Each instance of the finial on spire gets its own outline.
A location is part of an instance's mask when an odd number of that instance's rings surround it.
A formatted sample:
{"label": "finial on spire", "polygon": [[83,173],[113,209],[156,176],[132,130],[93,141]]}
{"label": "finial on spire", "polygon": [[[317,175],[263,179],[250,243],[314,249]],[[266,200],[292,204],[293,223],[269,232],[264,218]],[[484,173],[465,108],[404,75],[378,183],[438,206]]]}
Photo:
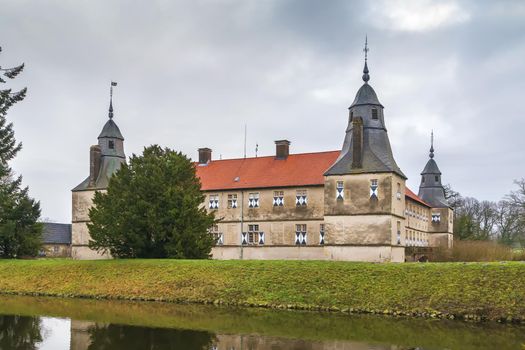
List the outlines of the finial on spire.
{"label": "finial on spire", "polygon": [[368,48],[367,39],[367,34],[365,37],[365,46],[363,50],[365,54],[365,62],[363,72],[364,73],[362,77],[363,81],[366,83],[369,81],[370,77],[368,73],[369,73],[368,67],[367,64],[367,54],[369,50]]}
{"label": "finial on spire", "polygon": [[112,81],[111,80],[110,91],[110,99],[109,114],[109,118],[112,119],[113,117],[113,111],[112,100],[113,90],[113,86],[117,86],[117,83]]}
{"label": "finial on spire", "polygon": [[431,132],[431,144],[429,157],[432,158],[434,158],[434,154],[433,139],[434,139],[433,130]]}

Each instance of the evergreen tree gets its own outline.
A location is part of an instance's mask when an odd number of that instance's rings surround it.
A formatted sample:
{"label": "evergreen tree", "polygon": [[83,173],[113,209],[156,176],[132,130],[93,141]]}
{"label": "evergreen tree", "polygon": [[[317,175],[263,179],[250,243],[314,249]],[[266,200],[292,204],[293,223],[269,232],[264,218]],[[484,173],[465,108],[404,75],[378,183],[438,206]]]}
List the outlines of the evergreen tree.
{"label": "evergreen tree", "polygon": [[[11,89],[0,89],[0,257],[9,258],[36,255],[41,245],[41,235],[42,227],[37,221],[40,216],[40,204],[28,196],[28,188],[22,188],[22,176],[15,177],[9,163],[21,149],[21,143],[17,143],[14,134],[13,125],[7,121],[6,116],[8,111],[14,104],[23,100],[27,92],[26,88],[14,93]],[[6,84],[6,79],[14,79],[24,68],[24,64],[11,68],[0,68],[0,84]]]}
{"label": "evergreen tree", "polygon": [[143,156],[132,155],[128,165],[124,164],[111,178],[106,192],[95,192],[94,205],[90,210],[89,216],[91,222],[88,226],[92,240],[88,246],[93,249],[103,252],[109,251],[113,257],[128,258],[208,258],[212,247],[215,242],[208,230],[215,222],[214,215],[207,212],[203,206],[204,196],[200,190],[200,182],[196,175],[195,167],[191,160],[181,153],[154,145],[144,149]]}

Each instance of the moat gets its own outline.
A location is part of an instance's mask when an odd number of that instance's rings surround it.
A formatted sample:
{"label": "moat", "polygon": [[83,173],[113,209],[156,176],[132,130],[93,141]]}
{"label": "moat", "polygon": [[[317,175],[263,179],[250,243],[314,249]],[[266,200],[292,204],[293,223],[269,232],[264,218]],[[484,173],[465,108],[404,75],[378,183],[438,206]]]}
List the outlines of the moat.
{"label": "moat", "polygon": [[447,320],[430,320],[358,315],[218,307],[206,305],[182,305],[163,303],[10,296],[2,295],[0,299],[0,350],[21,349],[72,350],[95,349],[179,349],[235,350],[322,349],[352,350],[451,349],[525,349],[525,327],[492,323],[471,323]]}

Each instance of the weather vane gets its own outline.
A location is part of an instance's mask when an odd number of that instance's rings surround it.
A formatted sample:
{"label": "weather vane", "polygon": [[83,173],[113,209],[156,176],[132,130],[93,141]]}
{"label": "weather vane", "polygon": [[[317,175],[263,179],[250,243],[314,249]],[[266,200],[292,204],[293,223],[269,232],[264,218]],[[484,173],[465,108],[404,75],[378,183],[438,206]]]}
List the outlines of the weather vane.
{"label": "weather vane", "polygon": [[109,118],[112,119],[113,117],[112,97],[113,93],[113,87],[118,85],[116,84],[118,83],[111,81],[110,88],[110,99],[109,114]]}
{"label": "weather vane", "polygon": [[365,46],[363,50],[365,54],[365,61],[362,78],[365,83],[369,83],[368,82],[370,78],[369,72],[367,64],[367,54],[369,50],[367,40],[367,34],[365,37]]}
{"label": "weather vane", "polygon": [[363,50],[363,51],[365,54],[365,63],[367,60],[367,54],[369,50],[367,43],[367,34],[365,37],[365,46]]}

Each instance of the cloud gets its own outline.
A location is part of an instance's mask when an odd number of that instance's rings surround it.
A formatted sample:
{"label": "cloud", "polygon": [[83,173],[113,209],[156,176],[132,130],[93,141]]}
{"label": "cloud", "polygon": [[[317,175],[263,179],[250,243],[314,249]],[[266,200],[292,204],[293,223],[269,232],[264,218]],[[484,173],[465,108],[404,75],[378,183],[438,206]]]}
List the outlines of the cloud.
{"label": "cloud", "polygon": [[382,0],[373,2],[370,10],[370,17],[375,26],[384,29],[400,31],[405,31],[422,32],[465,22],[469,20],[471,16],[458,2],[452,1],[410,0]]}
{"label": "cloud", "polygon": [[525,47],[525,7],[522,1],[413,1],[279,0],[111,1],[93,0],[88,3],[28,0],[3,3],[0,29],[3,34],[1,64],[27,63],[25,71],[13,83],[13,88],[29,86],[28,98],[11,110],[8,117],[14,124],[17,139],[25,146],[13,164],[34,197],[42,201],[43,216],[62,222],[71,220],[71,189],[87,176],[89,169],[89,150],[107,119],[109,81],[119,81],[114,96],[115,119],[125,138],[125,154],[140,153],[144,146],[155,143],[176,149],[196,158],[198,147],[212,147],[215,159],[242,156],[244,125],[248,124],[248,155],[253,155],[256,141],[259,145],[259,155],[274,154],[274,139],[290,139],[292,153],[340,149],[348,120],[348,108],[362,82],[364,36],[368,33],[371,82],[385,108],[385,119],[396,160],[408,177],[410,186],[417,191],[419,174],[427,159],[430,129],[435,129],[437,158],[445,182],[450,182],[457,191],[483,199],[498,200],[513,187],[512,181],[525,175],[521,152],[524,148],[525,106],[520,103],[525,86],[525,67],[522,63]]}

